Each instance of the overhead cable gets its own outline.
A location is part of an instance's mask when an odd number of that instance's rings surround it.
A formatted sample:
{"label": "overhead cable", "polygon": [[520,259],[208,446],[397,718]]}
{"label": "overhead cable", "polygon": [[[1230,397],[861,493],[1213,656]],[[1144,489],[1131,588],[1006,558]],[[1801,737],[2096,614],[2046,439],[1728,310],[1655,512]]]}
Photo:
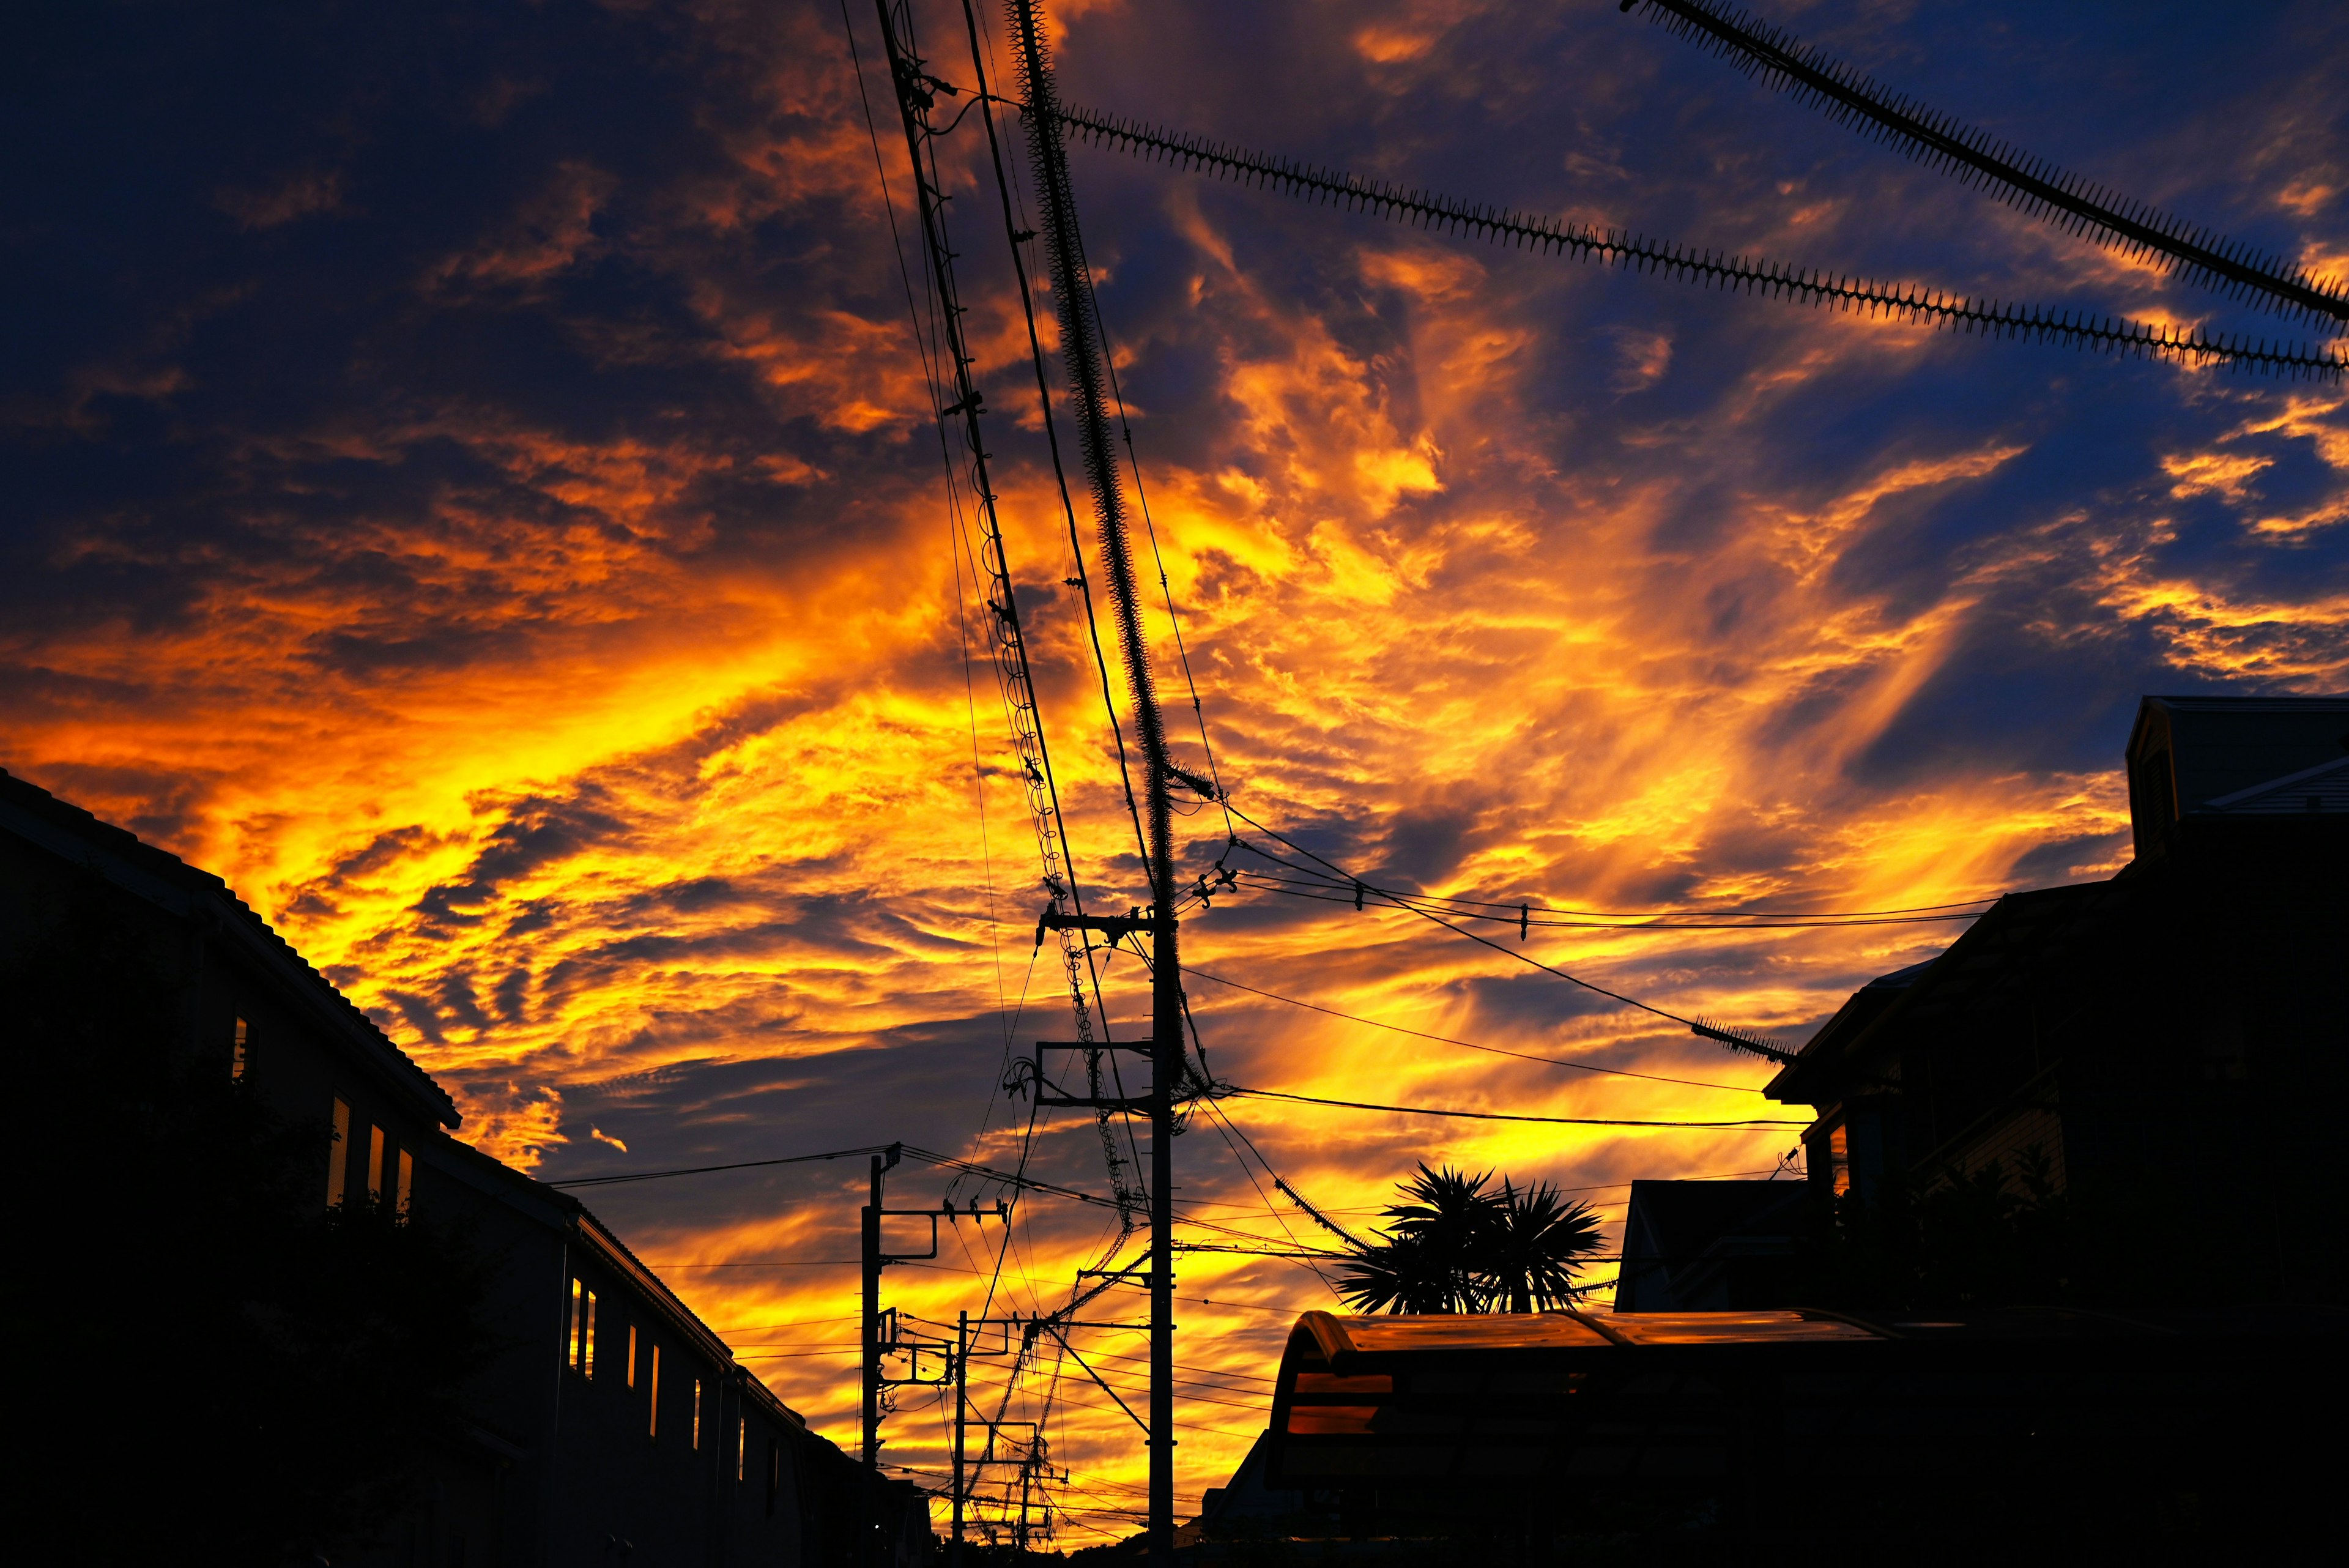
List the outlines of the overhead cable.
{"label": "overhead cable", "polygon": [[1481,900],[1449,895],[1426,897],[1451,906],[1504,911],[1512,918],[1523,909],[1536,915],[1606,920],[1643,921],[1684,917],[1708,919],[1748,918],[1759,920],[1872,919],[1967,910],[1994,903],[2004,895],[1995,894],[1925,906],[1859,910],[1807,910],[1751,908],[1700,909],[1672,908],[1641,910],[1595,910],[1517,901]]}
{"label": "overhead cable", "polygon": [[1649,1074],[1510,1050],[1413,1029],[1269,992],[1186,965],[1183,972],[1273,1001],[1394,1033],[1490,1054],[1602,1075],[1743,1093],[1761,1093],[1759,1087],[1720,1084]]}
{"label": "overhead cable", "polygon": [[[1230,807],[1233,815],[1346,881],[1358,890],[1357,909],[1372,895],[1467,939],[1614,1002],[1682,1025],[1699,1036],[1784,1064],[1795,1062],[1795,1054],[1749,1032],[1689,1018],[1590,981],[1459,925],[1433,911],[1400,901],[1383,889],[1373,888],[1341,867],[1257,822],[1236,805]],[[1288,863],[1244,839],[1236,839],[1234,844],[1278,864]]]}
{"label": "overhead cable", "polygon": [[2103,316],[2074,308],[2023,305],[1804,267],[1457,200],[1088,110],[1062,107],[1055,118],[1070,138],[1142,158],[1430,230],[1613,265],[1722,288],[1973,335],[2055,343],[2080,348],[2293,378],[2338,381],[2349,373],[2349,358],[2331,349]]}
{"label": "overhead cable", "polygon": [[1600,1127],[1725,1129],[1812,1126],[1809,1119],[1759,1118],[1706,1121],[1653,1120],[1555,1116],[1387,1105],[1327,1098],[1233,1085],[1222,1090],[1224,1096],[1286,1100],[1319,1106],[1397,1114],[1479,1120]]}
{"label": "overhead cable", "polygon": [[[1982,908],[1949,909],[1947,912],[1858,915],[1826,913],[1811,916],[1742,916],[1730,910],[1710,919],[1675,913],[1646,916],[1606,916],[1592,918],[1533,918],[1537,907],[1529,904],[1501,906],[1445,896],[1390,892],[1392,900],[1435,908],[1455,918],[1524,928],[1637,930],[1722,930],[1836,928],[1895,924],[1931,924],[1974,919],[1987,910]],[[1322,877],[1283,877],[1268,872],[1240,872],[1240,884],[1287,896],[1349,902],[1352,896],[1352,884]]]}
{"label": "overhead cable", "polygon": [[[1143,834],[1127,767],[1124,739],[1112,700],[1061,453],[1025,259],[1019,250],[1024,229],[1014,219],[1010,180],[996,127],[975,5],[965,0],[964,10],[976,86],[974,97],[986,131],[1002,222],[1022,307],[1042,424],[1075,564],[1075,582],[1083,590],[1086,618],[1138,844]],[[1110,1025],[1091,940],[1081,927],[1063,927],[1057,937],[1070,981],[1080,1043],[1091,1044],[1094,1038],[1079,970],[1091,983],[1093,1006],[1100,1010],[1102,1043],[1110,1041]],[[1096,1116],[1096,1129],[1112,1192],[1123,1204],[1120,1243],[1132,1228],[1131,1215],[1141,1206],[1142,1195],[1131,1178],[1129,1160],[1117,1150],[1115,1132],[1105,1112]],[[1069,898],[1077,915],[1084,914],[1056,788],[1046,756],[1044,778],[1061,863],[1067,867]],[[1038,753],[1043,753],[1041,722],[1023,643],[1019,649],[1020,691],[1035,725]],[[1045,885],[1057,906],[1061,889],[1056,880],[1052,841],[1040,834]],[[1003,599],[1011,602],[1011,584],[999,530],[990,540]],[[1102,1051],[1089,1048],[1084,1056],[1093,1098],[1101,1098]],[[1036,791],[1031,767],[1028,791],[1032,810]],[[1014,733],[1019,735],[1019,712],[1013,711]],[[1016,615],[1009,618],[1015,637],[1019,629]]]}
{"label": "overhead cable", "polygon": [[2349,298],[2337,282],[2284,267],[2277,259],[2090,182],[1886,88],[1777,26],[1717,0],[1621,0],[1621,11],[1642,7],[1648,18],[1680,36],[1697,41],[1743,72],[1920,163],[1996,196],[2008,205],[2106,248],[2181,275],[2229,297],[2338,328],[2349,325]]}

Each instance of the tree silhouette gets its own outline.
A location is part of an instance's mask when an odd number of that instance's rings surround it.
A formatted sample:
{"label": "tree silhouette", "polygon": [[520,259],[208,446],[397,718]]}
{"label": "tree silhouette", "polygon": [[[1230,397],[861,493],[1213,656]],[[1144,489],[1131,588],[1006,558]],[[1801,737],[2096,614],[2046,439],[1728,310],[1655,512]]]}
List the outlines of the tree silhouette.
{"label": "tree silhouette", "polygon": [[1521,1190],[1505,1180],[1501,1195],[1493,1207],[1479,1256],[1488,1290],[1496,1298],[1506,1297],[1508,1312],[1527,1313],[1568,1305],[1582,1293],[1572,1280],[1585,1258],[1603,1245],[1599,1219],[1582,1200],[1567,1201],[1554,1186],[1540,1183]]}
{"label": "tree silhouette", "polygon": [[1359,1244],[1339,1269],[1340,1295],[1362,1313],[1424,1314],[1547,1311],[1568,1304],[1582,1293],[1572,1281],[1583,1260],[1602,1245],[1598,1218],[1579,1200],[1568,1203],[1556,1187],[1541,1182],[1521,1189],[1505,1178],[1498,1192],[1490,1189],[1491,1171],[1473,1176],[1449,1167],[1431,1170],[1423,1161],[1416,1175],[1397,1186],[1404,1200],[1383,1211],[1390,1223],[1376,1241]]}

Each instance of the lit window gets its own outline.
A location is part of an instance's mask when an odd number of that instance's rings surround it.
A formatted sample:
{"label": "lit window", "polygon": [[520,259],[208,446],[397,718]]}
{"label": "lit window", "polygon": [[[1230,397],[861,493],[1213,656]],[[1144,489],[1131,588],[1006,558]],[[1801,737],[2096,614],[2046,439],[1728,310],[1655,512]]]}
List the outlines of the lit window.
{"label": "lit window", "polygon": [[1851,1181],[1847,1129],[1844,1125],[1839,1124],[1830,1131],[1828,1141],[1832,1190],[1839,1198],[1849,1191]]}
{"label": "lit window", "polygon": [[333,1141],[330,1147],[326,1203],[331,1208],[344,1201],[351,1109],[344,1100],[337,1098],[333,1101]]}
{"label": "lit window", "polygon": [[738,1465],[737,1482],[747,1479],[747,1453],[748,1444],[747,1416],[738,1420],[738,1446],[737,1450]]}
{"label": "lit window", "polygon": [[378,1126],[370,1129],[366,1180],[367,1192],[371,1202],[380,1202],[382,1194],[382,1179],[386,1143],[384,1129]]}
{"label": "lit window", "polygon": [[697,1452],[700,1450],[702,1442],[702,1417],[703,1381],[696,1377],[692,1386],[692,1407],[690,1438],[691,1447]]}
{"label": "lit window", "polygon": [[596,1327],[595,1320],[596,1296],[579,1278],[572,1279],[564,1340],[565,1365],[592,1379],[595,1371]]}
{"label": "lit window", "polygon": [[626,1387],[633,1389],[637,1386],[637,1329],[632,1323],[627,1329],[627,1345],[624,1374]]}
{"label": "lit window", "polygon": [[403,1217],[409,1212],[413,1169],[412,1157],[407,1149],[401,1149],[398,1156],[398,1178],[396,1187],[396,1210]]}
{"label": "lit window", "polygon": [[240,1017],[235,1019],[232,1066],[232,1080],[241,1080],[245,1076],[248,1066],[248,1052],[250,1041],[250,1026],[245,1019]]}
{"label": "lit window", "polygon": [[660,1355],[658,1345],[655,1344],[650,1348],[648,1380],[648,1438],[657,1440],[658,1432]]}

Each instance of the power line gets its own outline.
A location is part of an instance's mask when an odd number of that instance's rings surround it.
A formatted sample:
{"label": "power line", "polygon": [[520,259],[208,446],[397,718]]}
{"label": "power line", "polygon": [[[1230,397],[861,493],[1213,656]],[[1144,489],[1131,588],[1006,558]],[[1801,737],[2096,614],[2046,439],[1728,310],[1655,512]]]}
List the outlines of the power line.
{"label": "power line", "polygon": [[[1071,552],[1076,585],[1082,594],[1088,635],[1094,656],[1129,813],[1146,872],[1150,856],[1133,792],[1123,731],[1117,715],[1060,444],[1025,258],[1019,248],[1025,230],[1014,218],[1011,184],[993,116],[995,98],[989,89],[975,5],[966,0],[963,6],[980,112],[1029,344],[1041,420]],[[1112,1192],[1122,1202],[1120,1243],[1132,1228],[1127,1220],[1139,1193],[1129,1186],[1105,1111],[1095,1117]],[[1058,936],[1065,956],[1073,942],[1081,949],[1105,1042],[1110,1038],[1110,1021],[1091,939],[1081,928],[1072,933],[1065,929]],[[1084,910],[1076,891],[1075,866],[1054,792],[1054,817],[1069,871],[1072,907],[1081,917]],[[1087,1054],[1088,1078],[1098,1080],[1101,1062],[1097,1052]],[[1138,1169],[1140,1155],[1128,1128],[1128,1152]],[[1092,1038],[1080,1002],[1080,1040]],[[1112,1055],[1112,1072],[1119,1071]]]}
{"label": "power line", "polygon": [[1946,294],[1921,285],[1894,284],[1675,244],[1412,190],[1133,121],[1062,107],[1055,118],[1074,140],[1249,185],[1430,229],[1732,290],[1965,333],[2067,345],[2078,348],[2333,382],[2349,375],[2349,358],[2309,345],[2285,345],[2089,313]]}
{"label": "power line", "polygon": [[2349,298],[2332,282],[2313,280],[2305,271],[2282,272],[2275,260],[2096,185],[1882,87],[1783,29],[1714,0],[1622,0],[1622,11],[1644,2],[1649,18],[1677,36],[1701,42],[1744,73],[1819,110],[1836,123],[1870,128],[1875,140],[1920,162],[1996,195],[2008,205],[2135,259],[2158,257],[2160,270],[2173,270],[2234,300],[2255,296],[2255,303],[2294,317],[2349,325]]}
{"label": "power line", "polygon": [[[1629,930],[1763,929],[1940,923],[1978,919],[1987,909],[1970,906],[1936,906],[1937,912],[1906,912],[1792,914],[1735,911],[1661,911],[1640,914],[1594,914],[1555,918],[1562,913],[1528,903],[1499,904],[1444,895],[1389,893],[1394,902],[1434,908],[1455,918],[1538,929],[1587,929]],[[1237,874],[1247,880],[1240,884],[1276,893],[1350,900],[1352,886],[1309,876],[1287,877],[1249,869]]]}
{"label": "power line", "polygon": [[[1237,806],[1230,807],[1232,814],[1252,827],[1309,858],[1354,887],[1360,898],[1373,894],[1467,939],[1600,996],[1682,1025],[1696,1034],[1786,1064],[1796,1060],[1794,1054],[1744,1032],[1692,1020],[1592,982],[1457,925],[1433,911],[1396,900],[1391,893],[1371,887],[1340,867],[1258,823]],[[1246,840],[1235,838],[1233,844],[1280,865],[1288,863]]]}
{"label": "power line", "polygon": [[1386,1105],[1333,1099],[1280,1092],[1233,1086],[1221,1090],[1225,1096],[1278,1099],[1327,1106],[1399,1114],[1481,1120],[1602,1127],[1723,1129],[1812,1126],[1811,1120],[1747,1118],[1738,1120],[1691,1121],[1568,1117]]}
{"label": "power line", "polygon": [[775,1167],[861,1157],[887,1152],[894,1145],[873,1145],[841,1150],[795,1156],[567,1179],[544,1184],[561,1189],[615,1185],[731,1170]]}
{"label": "power line", "polygon": [[1726,1085],[1654,1075],[1515,1051],[1420,1031],[1269,992],[1186,965],[1183,972],[1273,1001],[1387,1031],[1490,1054],[1602,1075],[1741,1093],[1762,1093],[1758,1087]]}

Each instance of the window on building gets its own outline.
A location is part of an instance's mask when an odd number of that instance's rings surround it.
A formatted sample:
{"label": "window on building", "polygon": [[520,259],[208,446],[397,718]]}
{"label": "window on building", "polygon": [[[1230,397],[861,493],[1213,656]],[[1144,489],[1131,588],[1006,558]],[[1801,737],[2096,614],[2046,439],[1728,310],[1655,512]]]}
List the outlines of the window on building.
{"label": "window on building", "polygon": [[747,1461],[748,1441],[747,1416],[738,1418],[738,1434],[737,1455],[738,1463],[737,1477],[738,1482],[747,1480]]}
{"label": "window on building", "polygon": [[596,1329],[596,1294],[585,1287],[583,1281],[575,1277],[572,1280],[565,1334],[564,1351],[566,1366],[591,1378],[595,1376]]}
{"label": "window on building", "polygon": [[690,1447],[698,1453],[702,1448],[702,1410],[704,1386],[702,1379],[695,1378],[692,1385],[692,1403],[690,1434]]}
{"label": "window on building", "polygon": [[1829,1132],[1828,1142],[1832,1191],[1838,1198],[1850,1191],[1851,1182],[1848,1130],[1845,1125],[1839,1124]]}
{"label": "window on building", "polygon": [[660,1404],[660,1351],[657,1343],[650,1346],[647,1380],[648,1386],[648,1439],[657,1441],[658,1431],[658,1418]]}
{"label": "window on building", "polygon": [[350,1108],[345,1100],[337,1098],[333,1101],[333,1140],[330,1146],[326,1201],[330,1208],[344,1202],[351,1116]]}
{"label": "window on building", "polygon": [[627,1330],[627,1341],[624,1376],[626,1386],[630,1389],[636,1387],[638,1379],[637,1362],[638,1352],[636,1326],[631,1323]]}
{"label": "window on building", "polygon": [[232,1080],[243,1080],[248,1069],[251,1037],[250,1026],[247,1020],[238,1016],[234,1023],[232,1064]]}
{"label": "window on building", "polygon": [[398,1214],[404,1218],[409,1211],[412,1187],[413,1168],[412,1155],[403,1148],[398,1155],[398,1175],[396,1186],[396,1208]]}
{"label": "window on building", "polygon": [[369,1201],[380,1203],[382,1196],[382,1183],[386,1141],[384,1129],[378,1126],[370,1127],[366,1178],[366,1189]]}

